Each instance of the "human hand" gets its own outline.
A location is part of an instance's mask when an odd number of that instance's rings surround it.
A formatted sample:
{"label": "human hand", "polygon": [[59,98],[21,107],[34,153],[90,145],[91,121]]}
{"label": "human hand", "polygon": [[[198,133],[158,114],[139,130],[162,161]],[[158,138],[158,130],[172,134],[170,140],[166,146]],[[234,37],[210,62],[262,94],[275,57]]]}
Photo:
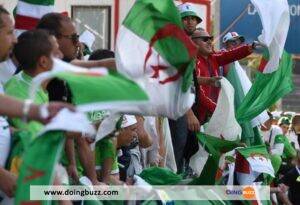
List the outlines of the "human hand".
{"label": "human hand", "polygon": [[186,114],[188,126],[188,129],[191,131],[196,132],[200,131],[200,123],[199,121],[194,114],[192,110],[189,110]]}
{"label": "human hand", "polygon": [[59,102],[50,102],[49,104],[37,105],[31,105],[30,108],[28,115],[29,118],[35,120],[39,121],[45,124],[49,122],[53,117],[55,117],[58,112],[64,108],[66,108],[72,111],[76,110],[75,109],[73,105],[67,103]]}
{"label": "human hand", "polygon": [[77,184],[79,183],[79,177],[76,165],[74,164],[69,164],[67,168],[67,172],[70,178]]}
{"label": "human hand", "polygon": [[2,190],[7,196],[11,198],[14,197],[15,192],[16,188],[16,186],[17,176],[10,172],[2,168],[0,168],[0,190]]}

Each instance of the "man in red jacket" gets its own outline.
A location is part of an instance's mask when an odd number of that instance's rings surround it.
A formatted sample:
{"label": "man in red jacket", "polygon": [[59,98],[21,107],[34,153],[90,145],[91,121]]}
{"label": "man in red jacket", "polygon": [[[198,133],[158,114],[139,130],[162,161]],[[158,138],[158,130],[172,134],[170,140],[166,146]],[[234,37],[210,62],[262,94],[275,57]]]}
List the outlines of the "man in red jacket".
{"label": "man in red jacket", "polygon": [[[215,52],[212,45],[213,37],[208,34],[209,33],[202,29],[198,29],[192,34],[191,38],[198,47],[198,53],[196,67],[196,73],[197,77],[208,77],[219,76],[219,67],[230,63],[243,58],[251,54],[256,43],[251,45],[246,44],[239,46],[235,48],[224,51]],[[198,95],[196,101],[195,107],[196,113],[195,113],[201,124],[205,123],[210,116],[211,116],[215,109],[219,93],[219,88],[215,86],[207,85],[203,84],[198,86]]]}

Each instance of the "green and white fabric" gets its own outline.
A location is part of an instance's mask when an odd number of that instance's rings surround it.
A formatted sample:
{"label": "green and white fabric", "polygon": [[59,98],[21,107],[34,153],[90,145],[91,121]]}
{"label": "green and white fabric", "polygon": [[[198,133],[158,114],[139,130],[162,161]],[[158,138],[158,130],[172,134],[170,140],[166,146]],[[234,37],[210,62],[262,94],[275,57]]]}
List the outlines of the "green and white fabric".
{"label": "green and white fabric", "polygon": [[257,0],[251,0],[251,4],[252,3],[256,9],[260,17],[262,23],[263,29],[261,34],[257,39],[268,47],[269,54],[269,58],[261,71],[264,73],[271,73],[277,70],[279,65],[279,61],[282,56],[284,49],[284,47],[288,32],[290,24],[290,17],[288,1],[286,0],[263,0],[265,1]]}
{"label": "green and white fabric", "polygon": [[204,127],[204,132],[208,135],[214,136],[223,139],[231,141],[239,140],[241,136],[241,128],[235,118],[234,97],[234,90],[232,86],[227,79],[224,78],[220,80],[221,85],[221,89],[219,95],[217,103],[216,108],[211,118],[208,123]]}
{"label": "green and white fabric", "polygon": [[[242,101],[249,91],[252,85],[252,83],[246,73],[244,69],[243,69],[238,61],[235,61],[234,64],[234,68],[229,71],[231,71],[236,72],[238,78],[242,89],[242,93],[241,94],[243,98]],[[269,119],[269,117],[266,111],[264,111],[250,121],[252,122],[251,123],[252,127],[255,127],[262,124],[267,120]],[[238,92],[235,87],[235,92]]]}
{"label": "green and white fabric", "polygon": [[240,123],[248,120],[251,120],[278,100],[293,89],[293,85],[291,77],[292,71],[292,59],[284,50],[285,43],[290,24],[289,6],[287,0],[266,0],[262,1],[258,0],[251,0],[259,14],[263,27],[262,34],[258,37],[259,41],[267,46],[267,50],[261,62],[259,69],[262,73],[258,73],[254,83],[249,92],[246,96],[245,99],[237,111],[237,118]]}
{"label": "green and white fabric", "polygon": [[295,157],[296,157],[296,151],[291,144],[288,139],[287,136],[283,135],[277,135],[275,138],[275,140],[274,145],[272,150],[271,148],[271,153],[274,154],[281,155],[283,159],[291,159]]}
{"label": "green and white fabric", "polygon": [[[64,146],[65,137],[62,131],[68,131],[81,132],[91,134],[95,134],[95,132],[89,123],[88,118],[81,113],[72,112],[65,110],[61,110],[53,119],[49,124],[45,126],[44,130],[39,137],[35,138],[28,148],[24,155],[19,176],[17,183],[17,188],[15,200],[17,204],[22,204],[29,203],[30,199],[29,193],[30,189],[30,185],[52,185],[54,179],[55,173],[55,167],[59,160]],[[43,201],[39,203],[44,205],[53,203],[50,201]]]}
{"label": "green and white fabric", "polygon": [[292,56],[284,51],[279,66],[277,70],[271,73],[263,73],[257,72],[254,83],[249,91],[245,97],[242,103],[238,108],[237,113],[237,120],[240,122],[244,122],[252,119],[258,115],[263,111],[275,103],[281,98],[285,95],[292,91],[294,87],[292,79],[292,71],[293,65]]}
{"label": "green and white fabric", "polygon": [[15,23],[15,27],[17,35],[18,35],[27,30],[30,30],[35,28],[37,24],[41,17],[48,13],[54,12],[54,6],[55,0],[19,0],[16,9]]}
{"label": "green and white fabric", "polygon": [[193,170],[199,177],[195,178],[191,183],[193,185],[211,185],[215,184],[217,180],[221,178],[222,172],[222,166],[225,161],[225,156],[224,154],[230,151],[239,146],[239,143],[234,141],[230,141],[207,135],[203,133],[197,133],[197,137],[199,141],[199,149],[197,153],[191,157],[190,162],[190,166]]}
{"label": "green and white fabric", "polygon": [[137,106],[144,104],[149,100],[145,93],[137,84],[117,73],[111,74],[108,73],[107,69],[103,68],[95,69],[85,69],[73,66],[71,64],[65,63],[59,60],[55,60],[54,67],[52,71],[42,73],[34,78],[30,91],[30,98],[34,99],[36,95],[36,92],[39,88],[42,82],[48,79],[54,78],[54,77],[65,80],[68,84],[72,93],[72,103],[77,106],[77,111],[88,112],[102,110],[108,110],[113,109],[114,111],[131,112],[135,113],[137,109]]}
{"label": "green and white fabric", "polygon": [[234,90],[232,86],[224,77],[221,81],[221,89],[217,103],[216,109],[212,116],[210,120],[204,127],[204,132],[197,135],[199,142],[199,150],[191,157],[189,165],[193,170],[199,177],[194,183],[199,183],[203,185],[214,184],[218,178],[222,175],[222,167],[225,161],[225,153],[230,151],[236,147],[238,147],[241,134],[241,128],[235,118],[234,99]]}
{"label": "green and white fabric", "polygon": [[257,145],[259,146],[255,146],[244,148],[240,148],[236,149],[237,154],[236,158],[235,167],[235,171],[237,176],[237,180],[240,185],[250,185],[254,183],[259,175],[263,173],[267,174],[273,177],[274,177],[274,170],[268,153],[265,146],[263,145]]}
{"label": "green and white fabric", "polygon": [[180,16],[172,0],[157,1],[147,0],[140,0],[135,2],[121,26],[117,37],[116,48],[116,62],[118,71],[137,82],[147,93],[150,99],[150,103],[146,106],[141,108],[144,115],[160,115],[175,119],[183,115],[191,106],[194,101],[194,97],[190,92],[190,87],[192,80],[192,75],[195,65],[196,47],[184,32]]}

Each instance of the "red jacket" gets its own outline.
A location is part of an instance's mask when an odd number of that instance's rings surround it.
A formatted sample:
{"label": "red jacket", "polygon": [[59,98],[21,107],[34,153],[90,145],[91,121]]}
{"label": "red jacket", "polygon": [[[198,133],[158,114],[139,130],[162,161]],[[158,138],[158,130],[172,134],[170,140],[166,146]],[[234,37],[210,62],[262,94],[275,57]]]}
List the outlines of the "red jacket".
{"label": "red jacket", "polygon": [[[206,59],[199,55],[198,54],[196,65],[196,74],[198,78],[200,76],[205,77],[219,76],[219,67],[241,59],[247,56],[252,53],[252,49],[251,45],[242,45],[238,47],[230,50],[221,50],[223,51],[216,52],[211,55]],[[212,86],[204,85],[200,85],[198,88],[198,99],[196,99],[196,115],[202,125],[205,121],[207,116],[210,116],[214,112],[220,89]],[[210,66],[211,69],[209,69],[209,64]]]}

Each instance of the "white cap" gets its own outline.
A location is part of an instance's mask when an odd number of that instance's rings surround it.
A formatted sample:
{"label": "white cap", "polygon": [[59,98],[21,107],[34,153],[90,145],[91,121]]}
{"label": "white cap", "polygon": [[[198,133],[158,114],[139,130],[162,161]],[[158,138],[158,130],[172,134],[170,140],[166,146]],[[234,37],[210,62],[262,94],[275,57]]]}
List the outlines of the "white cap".
{"label": "white cap", "polygon": [[121,128],[125,128],[137,123],[136,117],[133,115],[124,115],[122,120],[121,127]]}
{"label": "white cap", "polygon": [[198,14],[197,13],[193,5],[189,3],[184,3],[177,6],[177,7],[181,16],[181,18],[188,16],[193,16],[197,18],[198,23],[201,23],[202,21],[202,20]]}
{"label": "white cap", "polygon": [[223,41],[221,42],[226,43],[228,41],[232,40],[239,39],[242,41],[240,42],[244,42],[245,40],[246,39],[242,36],[241,36],[236,32],[229,32],[223,37]]}
{"label": "white cap", "polygon": [[94,44],[95,40],[95,35],[89,31],[87,30],[86,30],[80,35],[79,40],[79,41],[86,44],[90,50],[91,52],[92,50],[92,45]]}

